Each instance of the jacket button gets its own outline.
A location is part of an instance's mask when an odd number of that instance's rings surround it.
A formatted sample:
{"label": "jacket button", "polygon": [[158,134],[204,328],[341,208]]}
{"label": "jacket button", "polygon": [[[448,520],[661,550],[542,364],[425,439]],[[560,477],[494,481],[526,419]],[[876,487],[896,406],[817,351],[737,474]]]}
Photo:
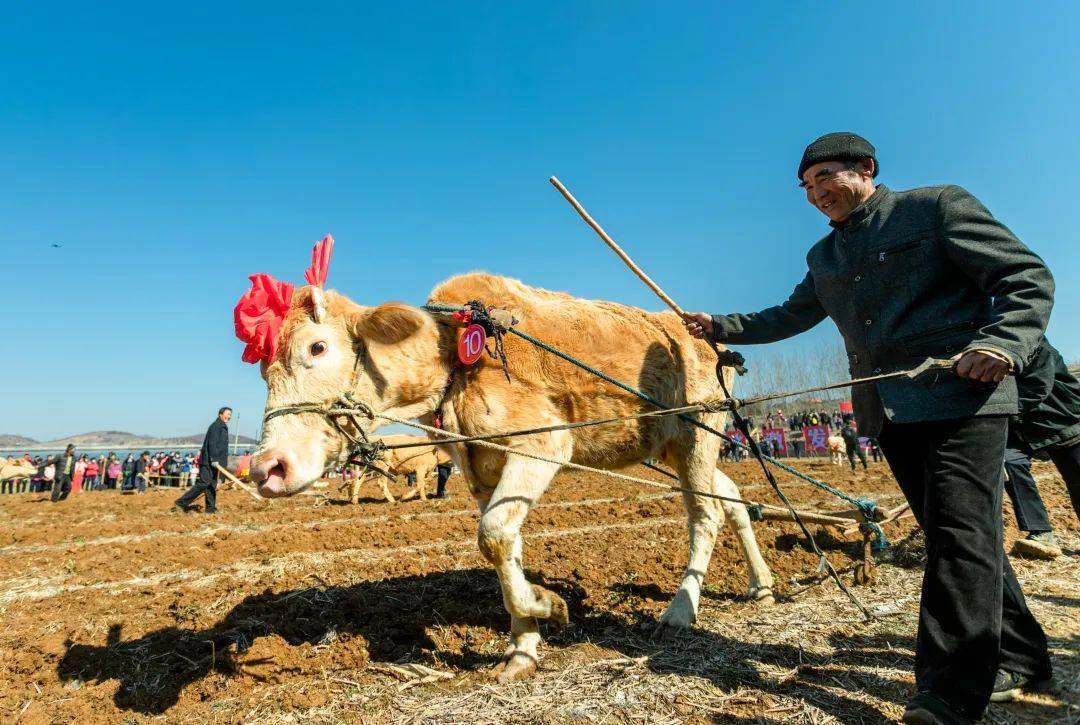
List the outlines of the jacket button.
{"label": "jacket button", "polygon": [[856,275],[854,278],[854,282],[856,282],[856,283],[860,282],[862,278],[861,275]]}
{"label": "jacket button", "polygon": [[866,326],[870,326],[872,324],[872,320],[868,319],[864,322]]}

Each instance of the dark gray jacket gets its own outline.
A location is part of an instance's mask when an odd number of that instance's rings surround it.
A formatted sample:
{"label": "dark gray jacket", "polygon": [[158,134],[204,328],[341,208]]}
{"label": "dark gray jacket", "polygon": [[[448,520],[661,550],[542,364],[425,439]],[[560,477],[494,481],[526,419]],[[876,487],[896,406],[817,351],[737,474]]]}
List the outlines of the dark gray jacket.
{"label": "dark gray jacket", "polygon": [[[784,339],[809,329],[828,316],[835,321],[844,339],[853,378],[912,368],[928,356],[951,357],[961,351],[978,348],[1004,353],[1020,371],[1040,343],[1052,307],[1054,282],[1045,264],[971,195],[959,186],[940,186],[893,192],[881,184],[872,196],[807,252],[808,273],[784,304],[755,313],[713,316],[714,337],[726,343],[760,344]],[[929,384],[900,379],[852,388],[853,405],[861,434],[872,436],[880,432],[883,416],[898,423],[948,419],[978,415],[1009,415],[1018,412],[1016,382],[1011,376],[999,385],[975,383],[944,374]]]}

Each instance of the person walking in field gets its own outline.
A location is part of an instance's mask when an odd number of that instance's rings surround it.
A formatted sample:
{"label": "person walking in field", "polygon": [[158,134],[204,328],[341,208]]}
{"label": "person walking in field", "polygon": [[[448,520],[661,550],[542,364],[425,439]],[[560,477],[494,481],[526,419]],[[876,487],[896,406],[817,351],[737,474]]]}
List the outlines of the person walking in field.
{"label": "person walking in field", "polygon": [[1015,372],[1022,372],[1041,342],[1053,303],[1054,283],[1047,266],[973,196],[959,186],[938,186],[896,192],[873,181],[880,171],[874,146],[857,134],[842,132],[821,136],[807,147],[796,171],[808,202],[828,218],[831,229],[807,254],[808,272],[783,304],[750,314],[686,314],[685,321],[691,334],[727,343],[763,344],[795,336],[830,316],[843,336],[854,378],[912,369],[928,357],[953,358],[955,374],[940,374],[928,382],[901,378],[853,387],[852,398],[859,431],[876,438],[926,537],[928,558],[923,582],[915,661],[916,691],[903,715],[904,723],[974,723],[990,701],[1012,700],[1021,690],[1038,690],[1050,684],[1052,670],[1045,634],[1030,611],[1003,549],[1002,470],[1009,417],[1019,411]]}
{"label": "person walking in field", "polygon": [[56,502],[66,499],[72,491],[72,479],[77,461],[75,454],[75,447],[72,443],[66,447],[64,454],[52,457],[47,461],[46,465],[53,465],[55,470],[51,496],[51,502]]}
{"label": "person walking in field", "polygon": [[856,457],[857,455],[862,464],[864,471],[869,467],[865,453],[859,444],[859,436],[852,422],[848,420],[841,425],[840,434],[843,439],[847,456],[852,472],[856,472]]}
{"label": "person walking in field", "polygon": [[1020,400],[1020,415],[1011,420],[1005,459],[1005,486],[1012,503],[1018,527],[1028,535],[1014,543],[1013,553],[1040,558],[1051,559],[1061,555],[1061,549],[1055,537],[1049,517],[1031,472],[1031,457],[1037,455],[1049,457],[1054,463],[1065,482],[1075,512],[1080,519],[1080,381],[1070,373],[1061,355],[1044,336],[1042,344],[1017,380]]}
{"label": "person walking in field", "polygon": [[175,501],[174,509],[183,512],[189,512],[194,501],[201,495],[205,496],[205,513],[212,514],[217,513],[216,498],[216,491],[218,472],[214,466],[215,463],[227,469],[228,455],[228,433],[227,424],[231,417],[232,411],[230,407],[222,407],[219,411],[218,416],[209,426],[199,455],[199,481]]}

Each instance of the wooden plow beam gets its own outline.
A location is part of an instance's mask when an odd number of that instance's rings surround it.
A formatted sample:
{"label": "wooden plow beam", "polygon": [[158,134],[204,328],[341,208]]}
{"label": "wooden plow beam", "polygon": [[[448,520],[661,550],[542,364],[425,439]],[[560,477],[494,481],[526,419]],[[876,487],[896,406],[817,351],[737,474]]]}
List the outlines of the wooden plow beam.
{"label": "wooden plow beam", "polygon": [[[796,511],[804,522],[839,527],[845,538],[861,531],[863,540],[862,559],[855,571],[854,578],[856,584],[867,584],[873,581],[873,546],[874,534],[865,524],[868,520],[860,509],[821,512],[815,511]],[[874,522],[879,525],[913,517],[909,504],[905,503],[892,509],[885,511],[878,510]],[[792,512],[787,509],[764,504],[761,514],[763,520],[782,521],[795,521]]]}
{"label": "wooden plow beam", "polygon": [[271,499],[264,498],[253,489],[244,483],[227,469],[215,462],[213,465],[216,470],[232,483],[240,488],[257,500],[267,504],[271,504]]}

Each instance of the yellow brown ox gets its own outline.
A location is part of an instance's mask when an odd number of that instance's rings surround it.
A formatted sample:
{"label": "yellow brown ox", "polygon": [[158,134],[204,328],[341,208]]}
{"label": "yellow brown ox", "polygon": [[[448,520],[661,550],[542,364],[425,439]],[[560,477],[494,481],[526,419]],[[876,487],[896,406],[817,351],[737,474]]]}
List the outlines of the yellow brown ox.
{"label": "yellow brown ox", "polygon": [[[416,489],[401,497],[402,502],[418,496],[420,500],[427,500],[426,489],[427,481],[436,471],[438,465],[450,463],[451,459],[443,446],[435,446],[428,437],[407,435],[380,436],[380,441],[387,445],[428,443],[409,448],[393,449],[384,451],[380,460],[374,465],[395,477],[415,475]],[[358,504],[360,487],[366,481],[378,479],[381,483],[384,496],[391,503],[396,502],[387,485],[387,477],[375,471],[365,471],[358,477],[349,482],[351,503]]]}
{"label": "yellow brown ox", "polygon": [[[267,409],[336,400],[345,390],[376,412],[430,423],[438,408],[447,431],[472,435],[626,415],[650,409],[637,398],[511,335],[504,340],[511,382],[497,363],[486,358],[469,369],[455,369],[457,330],[418,308],[398,303],[363,308],[338,293],[308,286],[297,290],[283,325],[277,355],[262,367],[268,387]],[[523,330],[672,406],[716,398],[722,393],[714,372],[714,355],[704,342],[692,340],[675,314],[647,312],[620,304],[576,299],[566,294],[529,287],[516,280],[474,272],[449,279],[433,290],[429,301],[457,306],[474,298],[513,312]],[[536,669],[540,619],[568,622],[567,605],[557,594],[526,581],[522,560],[521,523],[559,470],[560,466],[467,444],[447,444],[480,508],[478,547],[497,572],[511,620],[511,642],[497,671],[501,682],[529,677]],[[612,470],[657,457],[674,467],[684,488],[740,499],[735,483],[716,468],[719,439],[670,415],[496,441],[525,452]],[[321,413],[303,412],[269,418],[251,469],[264,497],[296,494],[317,479],[327,465],[341,462],[348,451],[344,439]],[[750,597],[771,602],[772,576],[760,553],[744,505],[686,494],[690,556],[678,592],[660,619],[662,628],[686,628],[696,620],[700,591],[720,523],[730,518],[748,568]],[[726,413],[700,413],[700,421],[722,430]],[[381,425],[378,418],[360,423],[373,429]]]}
{"label": "yellow brown ox", "polygon": [[37,471],[37,467],[23,458],[2,458],[0,461],[0,480],[19,479],[32,477]]}

